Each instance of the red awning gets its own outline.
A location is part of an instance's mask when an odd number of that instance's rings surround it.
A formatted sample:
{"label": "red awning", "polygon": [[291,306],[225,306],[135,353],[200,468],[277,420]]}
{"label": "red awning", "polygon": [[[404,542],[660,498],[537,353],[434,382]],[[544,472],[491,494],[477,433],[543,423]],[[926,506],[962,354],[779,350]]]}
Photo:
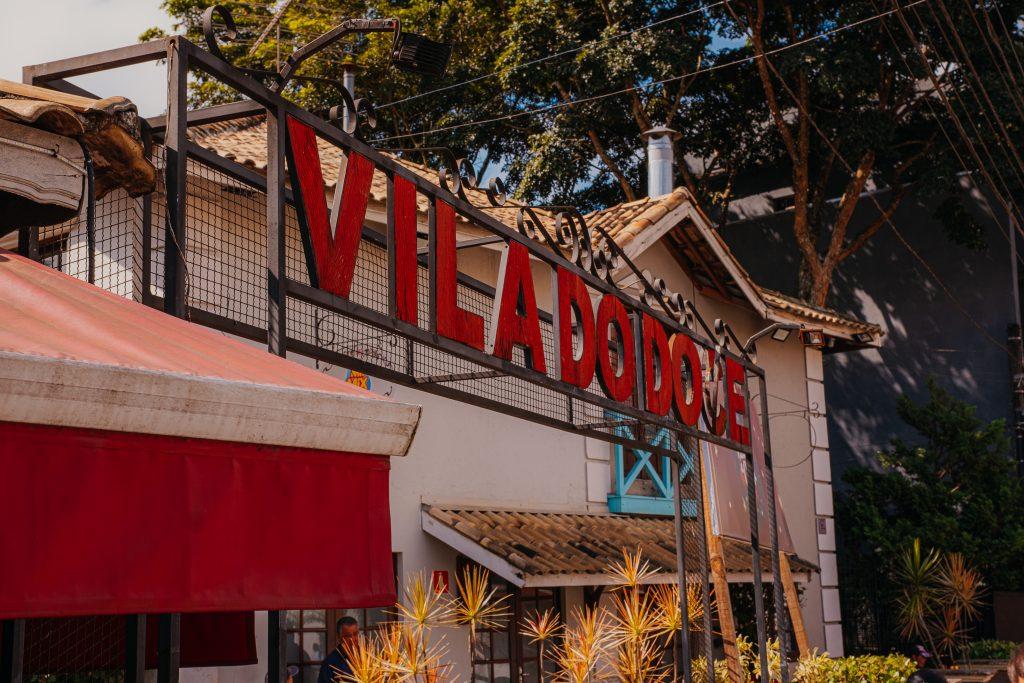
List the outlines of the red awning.
{"label": "red awning", "polygon": [[339,380],[127,300],[6,252],[0,252],[0,519],[0,586],[0,618],[155,612],[187,612],[385,605],[395,600],[388,499],[389,455],[405,454],[415,429],[419,409],[385,400]]}

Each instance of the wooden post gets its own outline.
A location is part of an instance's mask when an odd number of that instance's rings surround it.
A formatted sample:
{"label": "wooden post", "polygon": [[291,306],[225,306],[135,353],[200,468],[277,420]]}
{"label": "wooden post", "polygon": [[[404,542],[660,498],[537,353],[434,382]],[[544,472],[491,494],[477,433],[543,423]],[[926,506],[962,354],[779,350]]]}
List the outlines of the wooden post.
{"label": "wooden post", "polygon": [[[729,680],[733,683],[741,683],[739,656],[736,638],[736,630],[732,611],[723,551],[720,537],[714,534],[709,499],[709,488],[707,484],[707,467],[701,467],[702,475],[701,479],[705,526],[711,574],[714,585],[717,609],[723,642],[723,647],[729,674]],[[709,671],[709,680],[714,678]]]}
{"label": "wooden post", "polygon": [[671,473],[673,484],[673,500],[677,571],[677,580],[679,587],[680,613],[682,618],[682,625],[679,632],[679,638],[678,649],[680,653],[680,666],[681,680],[685,683],[692,683],[691,649],[689,639],[689,632],[686,573],[686,561],[681,504],[681,488],[679,462],[675,457],[671,459]]}
{"label": "wooden post", "polygon": [[791,570],[789,559],[785,552],[779,552],[780,576],[786,595],[786,601],[796,641],[799,658],[810,655],[810,649],[800,607],[797,593]]}

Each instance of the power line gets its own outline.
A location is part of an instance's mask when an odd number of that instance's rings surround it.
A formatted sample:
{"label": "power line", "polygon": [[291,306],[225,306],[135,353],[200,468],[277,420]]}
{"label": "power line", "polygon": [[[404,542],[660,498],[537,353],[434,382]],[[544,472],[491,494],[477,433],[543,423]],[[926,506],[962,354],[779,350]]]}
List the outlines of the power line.
{"label": "power line", "polygon": [[[408,133],[382,138],[380,142],[450,131],[466,127],[490,124],[582,104],[632,92],[642,91],[664,84],[750,62],[789,50],[857,27],[885,16],[895,13],[895,8],[821,33],[813,36],[766,51],[762,54],[744,57],[700,68],[688,73],[659,80],[648,84],[625,88],[612,92],[544,106],[491,118],[461,123],[429,130]],[[929,0],[916,0],[905,7],[911,7]],[[728,0],[723,0],[723,4],[728,5]]]}
{"label": "power line", "polygon": [[674,21],[694,15],[724,4],[725,0],[718,1],[686,12],[653,22],[629,31],[624,31],[603,39],[596,39],[556,53],[528,61],[524,63],[482,75],[457,83],[441,87],[427,92],[414,95],[378,106],[378,110],[384,109],[435,94],[467,85],[496,76],[519,70],[540,63],[579,52],[589,47],[607,44],[615,40]]}
{"label": "power line", "polygon": [[[925,104],[959,164],[968,182],[980,191],[981,188],[974,177],[974,172],[970,170],[964,158],[960,153],[950,134],[933,107],[930,94],[922,93],[917,96],[922,98]],[[883,20],[882,24],[885,32],[897,53],[911,79],[917,79],[906,57],[902,47],[896,40],[887,22]],[[997,226],[997,231],[1008,243],[1011,237],[1003,232],[1003,226],[992,211],[986,211],[987,214]],[[1005,199],[999,194],[998,188],[990,187],[1000,202],[1006,206]],[[1010,218],[1019,232],[1020,225],[1011,212]],[[1017,254],[1017,260],[1024,264],[1024,256]],[[872,4],[877,9],[877,0],[872,0]]]}
{"label": "power line", "polygon": [[[891,228],[894,234],[903,245],[927,271],[947,296],[967,319],[985,336],[988,341],[1012,358],[1013,356],[1009,349],[995,339],[970,313],[959,300],[955,298],[949,288],[921,255],[910,244],[894,224],[873,193],[869,197],[884,218],[885,223]],[[822,139],[851,175],[856,172],[839,150],[835,144],[821,128],[807,110],[803,103],[768,57],[768,52],[763,52],[764,62],[775,76],[811,126]],[[896,8],[885,13],[890,14],[895,13],[902,18],[900,10],[915,6],[925,0],[919,0],[901,8],[897,1]],[[733,11],[727,0],[726,4],[730,11],[738,21],[738,17]],[[748,26],[747,31],[749,37],[753,40],[752,32]]]}

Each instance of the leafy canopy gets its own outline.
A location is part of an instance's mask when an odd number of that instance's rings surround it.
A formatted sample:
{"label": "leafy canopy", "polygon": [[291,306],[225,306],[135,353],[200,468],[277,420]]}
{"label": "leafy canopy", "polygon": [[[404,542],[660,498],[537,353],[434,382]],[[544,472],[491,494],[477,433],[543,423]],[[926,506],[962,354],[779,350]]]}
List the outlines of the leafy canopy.
{"label": "leafy canopy", "polygon": [[[224,50],[238,64],[265,69],[345,17],[395,16],[410,30],[455,45],[450,71],[441,82],[388,69],[389,40],[378,36],[335,47],[304,64],[301,74],[339,80],[341,64],[354,55],[362,67],[356,90],[381,107],[378,146],[446,146],[478,162],[481,172],[502,168],[521,199],[596,208],[643,196],[644,152],[640,134],[659,123],[677,129],[677,182],[688,186],[709,213],[724,221],[743,181],[758,172],[793,188],[792,225],[800,259],[799,294],[813,303],[825,305],[836,268],[871,239],[913,187],[936,200],[936,215],[958,242],[977,248],[980,231],[963,208],[962,170],[992,169],[999,192],[1016,193],[1024,176],[1024,165],[1014,156],[1024,122],[1020,37],[1007,30],[1024,11],[1024,0],[904,2],[896,14],[893,0],[731,0],[727,3],[645,0],[293,0],[263,44],[252,46],[284,0],[226,1],[242,30],[238,43]],[[201,41],[199,17],[212,0],[164,0],[164,7],[188,36]],[[330,83],[295,83],[286,94],[312,111],[341,102]],[[197,74],[196,101],[215,102],[233,96]],[[876,213],[860,232],[850,231],[856,212]],[[945,99],[973,142],[963,142]],[[881,216],[865,193],[880,188]],[[416,95],[472,79],[477,80],[422,97]],[[535,61],[582,45],[583,49],[540,62]]]}
{"label": "leafy canopy", "polygon": [[849,469],[844,478],[850,488],[840,497],[837,515],[842,544],[865,573],[876,576],[882,573],[895,574],[902,551],[917,537],[924,546],[948,553],[959,553],[983,575],[986,585],[993,590],[1018,590],[1024,587],[1024,516],[1024,491],[1009,456],[1010,444],[1002,419],[983,424],[976,416],[974,407],[957,400],[930,380],[928,401],[917,405],[904,396],[899,402],[898,415],[920,435],[916,444],[895,438],[889,451],[876,454],[876,466]]}

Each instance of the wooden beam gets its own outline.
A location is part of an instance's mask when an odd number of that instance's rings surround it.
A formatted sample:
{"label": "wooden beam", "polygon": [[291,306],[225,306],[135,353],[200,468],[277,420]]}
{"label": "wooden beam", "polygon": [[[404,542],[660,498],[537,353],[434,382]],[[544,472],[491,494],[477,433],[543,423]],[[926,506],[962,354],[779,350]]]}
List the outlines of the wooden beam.
{"label": "wooden beam", "polygon": [[720,537],[714,534],[710,511],[706,467],[701,467],[702,475],[701,479],[705,526],[705,532],[708,544],[708,553],[718,615],[730,683],[742,683],[740,672],[739,654],[736,639],[736,630],[732,610],[722,544]]}
{"label": "wooden beam", "polygon": [[783,584],[788,609],[797,645],[798,655],[802,658],[810,655],[810,648],[804,623],[789,559],[785,552],[780,551],[779,555],[780,567],[780,578]]}

